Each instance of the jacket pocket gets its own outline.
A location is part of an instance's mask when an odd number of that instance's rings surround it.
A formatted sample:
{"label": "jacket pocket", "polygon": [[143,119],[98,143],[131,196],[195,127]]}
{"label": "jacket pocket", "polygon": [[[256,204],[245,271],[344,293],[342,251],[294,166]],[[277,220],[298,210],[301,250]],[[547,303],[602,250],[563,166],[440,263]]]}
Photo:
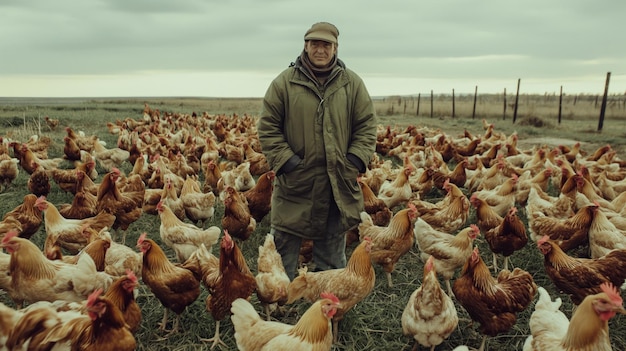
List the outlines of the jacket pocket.
{"label": "jacket pocket", "polygon": [[277,179],[279,180],[281,189],[283,194],[288,197],[297,197],[310,198],[314,182],[314,180],[311,174],[304,166],[304,161],[301,161],[298,165],[289,172],[281,175]]}

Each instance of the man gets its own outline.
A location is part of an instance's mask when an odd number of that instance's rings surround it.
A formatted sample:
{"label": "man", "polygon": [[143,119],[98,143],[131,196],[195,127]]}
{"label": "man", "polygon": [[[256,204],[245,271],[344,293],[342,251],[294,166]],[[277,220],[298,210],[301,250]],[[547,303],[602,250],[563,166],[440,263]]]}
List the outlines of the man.
{"label": "man", "polygon": [[346,267],[345,232],[360,222],[359,214],[364,208],[362,195],[357,180],[358,173],[364,173],[375,150],[376,134],[376,121],[374,107],[368,92],[361,78],[344,64],[337,56],[339,30],[327,21],[314,24],[304,35],[304,49],[296,61],[274,79],[266,92],[263,103],[263,110],[258,123],[258,133],[264,154],[277,175],[272,199],[271,230],[288,275],[292,280],[295,276],[302,239],[313,239],[313,261],[316,270],[322,270]]}

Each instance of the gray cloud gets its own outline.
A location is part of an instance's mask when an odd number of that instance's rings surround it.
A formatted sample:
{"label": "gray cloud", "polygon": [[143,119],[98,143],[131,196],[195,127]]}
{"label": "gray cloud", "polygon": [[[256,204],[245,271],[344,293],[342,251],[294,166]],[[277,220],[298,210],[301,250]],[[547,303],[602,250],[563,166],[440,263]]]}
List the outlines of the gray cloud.
{"label": "gray cloud", "polygon": [[306,2],[277,0],[269,1],[239,0],[235,1],[95,0],[74,1],[68,0],[5,0],[0,3],[0,40],[3,50],[0,67],[0,78],[15,76],[115,76],[152,73],[203,72],[253,72],[272,76],[287,66],[301,51],[303,34],[312,23],[321,20],[333,21],[340,29],[339,57],[364,77],[379,77],[446,80],[495,80],[512,81],[519,77],[540,80],[568,81],[590,76],[601,78],[608,71],[613,71],[618,89],[626,90],[626,51],[618,37],[623,30],[622,17],[626,10],[626,1],[606,0],[593,3],[583,0],[545,2],[537,0],[514,2],[491,0],[476,2],[453,0],[426,2],[395,0],[369,3],[355,0]]}

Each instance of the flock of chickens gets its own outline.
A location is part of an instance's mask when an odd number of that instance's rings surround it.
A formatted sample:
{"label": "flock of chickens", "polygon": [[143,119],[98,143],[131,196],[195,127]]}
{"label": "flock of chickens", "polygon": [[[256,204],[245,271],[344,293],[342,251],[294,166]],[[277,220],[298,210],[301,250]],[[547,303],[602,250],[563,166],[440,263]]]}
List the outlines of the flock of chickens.
{"label": "flock of chickens", "polygon": [[[70,350],[134,350],[137,346],[135,335],[143,321],[135,291],[143,284],[163,306],[164,316],[157,330],[166,336],[181,332],[181,314],[206,291],[206,311],[215,322],[215,336],[201,341],[228,348],[220,336],[220,323],[230,318],[239,350],[328,350],[339,342],[340,320],[374,291],[378,271],[383,270],[388,289],[393,287],[397,264],[415,251],[425,265],[402,312],[399,327],[415,349],[421,346],[434,350],[456,330],[474,322],[483,338],[479,350],[485,349],[488,339],[509,332],[516,324],[518,314],[532,309],[524,350],[612,350],[608,322],[618,313],[626,314],[619,289],[626,286],[626,164],[609,145],[590,151],[581,149],[580,142],[570,146],[519,148],[517,134],[505,135],[483,120],[484,133],[453,136],[425,127],[379,127],[376,153],[366,172],[358,180],[366,202],[360,225],[347,233],[349,258],[346,268],[319,272],[308,272],[311,246],[306,241],[301,249],[301,269],[293,282],[286,276],[271,234],[259,233],[256,226],[270,213],[274,174],[261,152],[253,116],[163,113],[146,105],[142,119],[127,118],[107,125],[118,144],[110,148],[95,135],[87,136],[66,126],[62,154],[55,158],[47,153],[54,142],[46,136],[34,136],[25,141],[2,139],[0,154],[0,185],[9,192],[21,171],[28,175],[28,191],[19,205],[2,216],[0,236],[0,294],[6,294],[15,307],[0,303],[0,350]],[[543,270],[560,296],[553,297],[533,280],[537,272],[512,267],[510,258],[530,244],[543,256]],[[143,232],[136,242],[126,242],[128,228],[144,216],[155,216],[160,233]],[[259,249],[254,273],[242,251],[252,235],[265,237]],[[293,324],[281,322],[289,306],[302,299],[310,306]],[[47,198],[54,186],[71,196],[71,203],[53,203]],[[43,226],[45,239],[41,248],[31,239]],[[574,311],[560,310],[562,297],[575,305]],[[218,226],[213,224],[218,208],[223,208]],[[176,316],[168,330],[168,312]],[[59,121],[46,119],[53,130]],[[467,350],[468,346],[460,345],[454,350]],[[459,317],[467,313],[472,322]]]}

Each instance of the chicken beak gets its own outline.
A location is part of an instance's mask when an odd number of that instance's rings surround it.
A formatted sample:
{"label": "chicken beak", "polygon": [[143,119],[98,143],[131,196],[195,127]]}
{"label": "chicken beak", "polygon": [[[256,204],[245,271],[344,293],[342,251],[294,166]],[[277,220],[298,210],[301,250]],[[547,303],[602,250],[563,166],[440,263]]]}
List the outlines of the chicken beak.
{"label": "chicken beak", "polygon": [[621,306],[616,306],[616,312],[622,314],[626,315],[626,309],[624,309],[624,307],[620,305]]}

